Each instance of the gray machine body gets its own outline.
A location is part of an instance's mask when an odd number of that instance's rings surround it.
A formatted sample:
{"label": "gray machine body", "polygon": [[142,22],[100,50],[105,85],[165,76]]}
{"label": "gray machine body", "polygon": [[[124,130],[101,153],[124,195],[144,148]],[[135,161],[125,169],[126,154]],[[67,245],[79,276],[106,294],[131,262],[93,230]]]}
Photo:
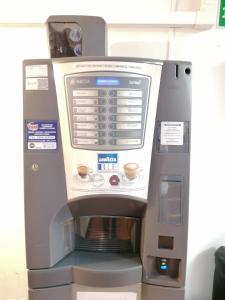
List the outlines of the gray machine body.
{"label": "gray machine body", "polygon": [[[112,57],[94,57],[84,58],[77,58],[52,60],[46,59],[28,60],[24,61],[24,174],[25,210],[26,245],[29,291],[29,300],[72,300],[93,299],[82,293],[111,293],[120,300],[119,296],[124,295],[125,299],[180,300],[184,299],[187,247],[188,219],[190,151],[191,101],[191,64],[187,62],[171,61],[160,61],[144,59]],[[161,66],[160,80],[151,151],[145,162],[149,163],[150,173],[148,180],[148,190],[146,199],[131,194],[110,192],[106,193],[81,195],[69,200],[66,178],[65,150],[62,144],[62,123],[60,122],[54,66],[75,63],[89,63],[91,73],[91,65],[105,64],[107,69],[108,62],[126,65],[132,63]],[[75,239],[74,218],[82,216],[127,216],[141,219],[140,253],[101,253],[76,250]],[[29,149],[27,128],[29,124],[53,121],[57,128],[56,148],[50,149]],[[36,84],[34,89],[29,87],[29,67],[47,66],[47,78],[48,84],[43,89]],[[172,143],[161,143],[163,126],[172,126],[174,121],[176,127],[182,123],[182,142]],[[125,153],[130,151],[119,147],[116,151]],[[132,76],[140,76],[136,70]],[[145,139],[144,143],[148,145],[149,141]],[[93,153],[93,149],[86,150]]]}

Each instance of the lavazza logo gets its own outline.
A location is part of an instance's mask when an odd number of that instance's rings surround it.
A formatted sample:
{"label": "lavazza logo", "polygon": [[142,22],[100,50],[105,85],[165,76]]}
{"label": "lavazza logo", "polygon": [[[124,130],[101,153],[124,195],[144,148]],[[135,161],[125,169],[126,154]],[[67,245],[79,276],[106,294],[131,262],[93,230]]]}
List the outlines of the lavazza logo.
{"label": "lavazza logo", "polygon": [[98,163],[117,163],[118,161],[118,157],[117,153],[112,153],[110,154],[98,154]]}

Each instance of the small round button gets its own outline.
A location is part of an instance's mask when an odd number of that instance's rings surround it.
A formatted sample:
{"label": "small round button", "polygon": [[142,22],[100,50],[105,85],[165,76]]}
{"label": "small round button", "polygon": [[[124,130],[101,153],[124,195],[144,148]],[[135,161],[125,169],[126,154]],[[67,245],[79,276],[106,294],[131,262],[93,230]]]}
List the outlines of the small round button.
{"label": "small round button", "polygon": [[99,129],[105,129],[105,124],[104,123],[100,123],[99,125]]}
{"label": "small round button", "polygon": [[105,140],[104,139],[100,139],[99,141],[99,145],[104,145],[105,144]]}
{"label": "small round button", "polygon": [[117,104],[117,100],[115,99],[110,99],[109,102],[111,105],[116,105]]}
{"label": "small round button", "polygon": [[99,133],[99,137],[105,137],[105,132],[104,131],[100,131]]}
{"label": "small round button", "polygon": [[105,107],[99,107],[99,113],[105,113],[106,110]]}
{"label": "small round button", "polygon": [[110,115],[109,119],[111,120],[109,121],[116,121],[117,118],[116,115]]}
{"label": "small round button", "polygon": [[99,90],[98,93],[99,97],[104,97],[106,95],[106,91],[104,90]]}
{"label": "small round button", "polygon": [[117,91],[115,90],[111,90],[110,89],[109,94],[111,97],[116,97],[117,93]]}
{"label": "small round button", "polygon": [[117,112],[117,108],[115,107],[110,107],[109,109],[110,113],[116,113]]}
{"label": "small round button", "polygon": [[116,140],[114,139],[112,139],[108,142],[112,145],[116,145]]}
{"label": "small round button", "polygon": [[117,132],[115,131],[111,131],[109,135],[112,137],[116,137],[117,136]]}
{"label": "small round button", "polygon": [[106,100],[104,99],[99,99],[98,101],[99,105],[104,105],[106,102]]}
{"label": "small round button", "polygon": [[109,125],[110,129],[116,129],[116,123],[112,123]]}

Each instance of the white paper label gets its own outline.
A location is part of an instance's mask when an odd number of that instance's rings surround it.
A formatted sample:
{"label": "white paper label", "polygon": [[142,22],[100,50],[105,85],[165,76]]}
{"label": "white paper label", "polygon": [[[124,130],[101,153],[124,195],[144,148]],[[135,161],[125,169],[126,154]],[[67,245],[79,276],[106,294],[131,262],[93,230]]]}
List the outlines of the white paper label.
{"label": "white paper label", "polygon": [[30,66],[26,66],[26,70],[25,71],[27,79],[29,77],[48,77],[48,66],[46,65],[28,65]]}
{"label": "white paper label", "polygon": [[73,99],[73,105],[98,105],[98,99]]}
{"label": "white paper label", "polygon": [[74,139],[74,144],[81,145],[97,145],[98,143],[98,139],[87,139],[78,138]]}
{"label": "white paper label", "polygon": [[141,123],[118,123],[117,125],[117,129],[119,130],[123,130],[127,129],[131,130],[132,129],[141,129]]}
{"label": "white paper label", "polygon": [[92,107],[74,107],[73,109],[73,113],[82,114],[91,114],[98,113],[98,108]]}
{"label": "white paper label", "polygon": [[124,113],[135,114],[142,113],[142,108],[140,107],[134,107],[136,108],[132,107],[118,107],[117,109],[117,113]]}
{"label": "white paper label", "polygon": [[141,139],[118,139],[117,141],[117,145],[137,145],[141,144]]}
{"label": "white paper label", "polygon": [[26,90],[48,90],[48,78],[26,78]]}
{"label": "white paper label", "polygon": [[73,90],[73,95],[74,97],[81,96],[92,96],[97,97],[98,95],[98,90],[84,90],[80,89],[82,90]]}
{"label": "white paper label", "polygon": [[140,115],[118,115],[117,117],[117,121],[120,122],[124,122],[122,121],[129,122],[133,122],[131,121],[137,122],[142,120],[142,116]]}
{"label": "white paper label", "polygon": [[98,129],[98,124],[96,123],[73,123],[73,128],[76,129],[83,130],[87,130]]}
{"label": "white paper label", "polygon": [[120,90],[118,91],[117,92],[117,96],[120,97],[142,97],[142,91],[138,90]]}
{"label": "white paper label", "polygon": [[28,142],[28,150],[55,150],[57,149],[57,145],[56,142],[39,142],[31,141],[33,142]]}
{"label": "white paper label", "polygon": [[142,99],[118,99],[117,101],[117,105],[126,105],[131,106],[142,105]]}
{"label": "white paper label", "polygon": [[73,115],[73,121],[78,122],[89,122],[98,121],[98,116],[96,115]]}
{"label": "white paper label", "polygon": [[184,123],[182,122],[161,122],[161,145],[183,145],[184,126]]}
{"label": "white paper label", "polygon": [[94,137],[94,138],[98,137],[98,132],[94,131],[74,131],[74,136],[77,137],[92,137],[90,138]]}
{"label": "white paper label", "polygon": [[133,292],[77,292],[77,300],[137,300],[137,294]]}

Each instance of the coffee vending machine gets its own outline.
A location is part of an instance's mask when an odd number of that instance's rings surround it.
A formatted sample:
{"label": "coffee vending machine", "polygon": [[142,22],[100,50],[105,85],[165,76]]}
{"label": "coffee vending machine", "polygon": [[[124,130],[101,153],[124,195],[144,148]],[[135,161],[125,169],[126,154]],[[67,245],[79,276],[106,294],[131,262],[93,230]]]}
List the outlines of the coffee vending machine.
{"label": "coffee vending machine", "polygon": [[[56,58],[25,60],[23,68],[24,84],[24,175],[26,244],[29,293],[29,300],[184,300],[187,247],[189,187],[191,105],[191,66],[189,62],[153,60],[149,59],[97,56],[63,57],[54,54]],[[63,48],[57,47],[61,53]]]}

